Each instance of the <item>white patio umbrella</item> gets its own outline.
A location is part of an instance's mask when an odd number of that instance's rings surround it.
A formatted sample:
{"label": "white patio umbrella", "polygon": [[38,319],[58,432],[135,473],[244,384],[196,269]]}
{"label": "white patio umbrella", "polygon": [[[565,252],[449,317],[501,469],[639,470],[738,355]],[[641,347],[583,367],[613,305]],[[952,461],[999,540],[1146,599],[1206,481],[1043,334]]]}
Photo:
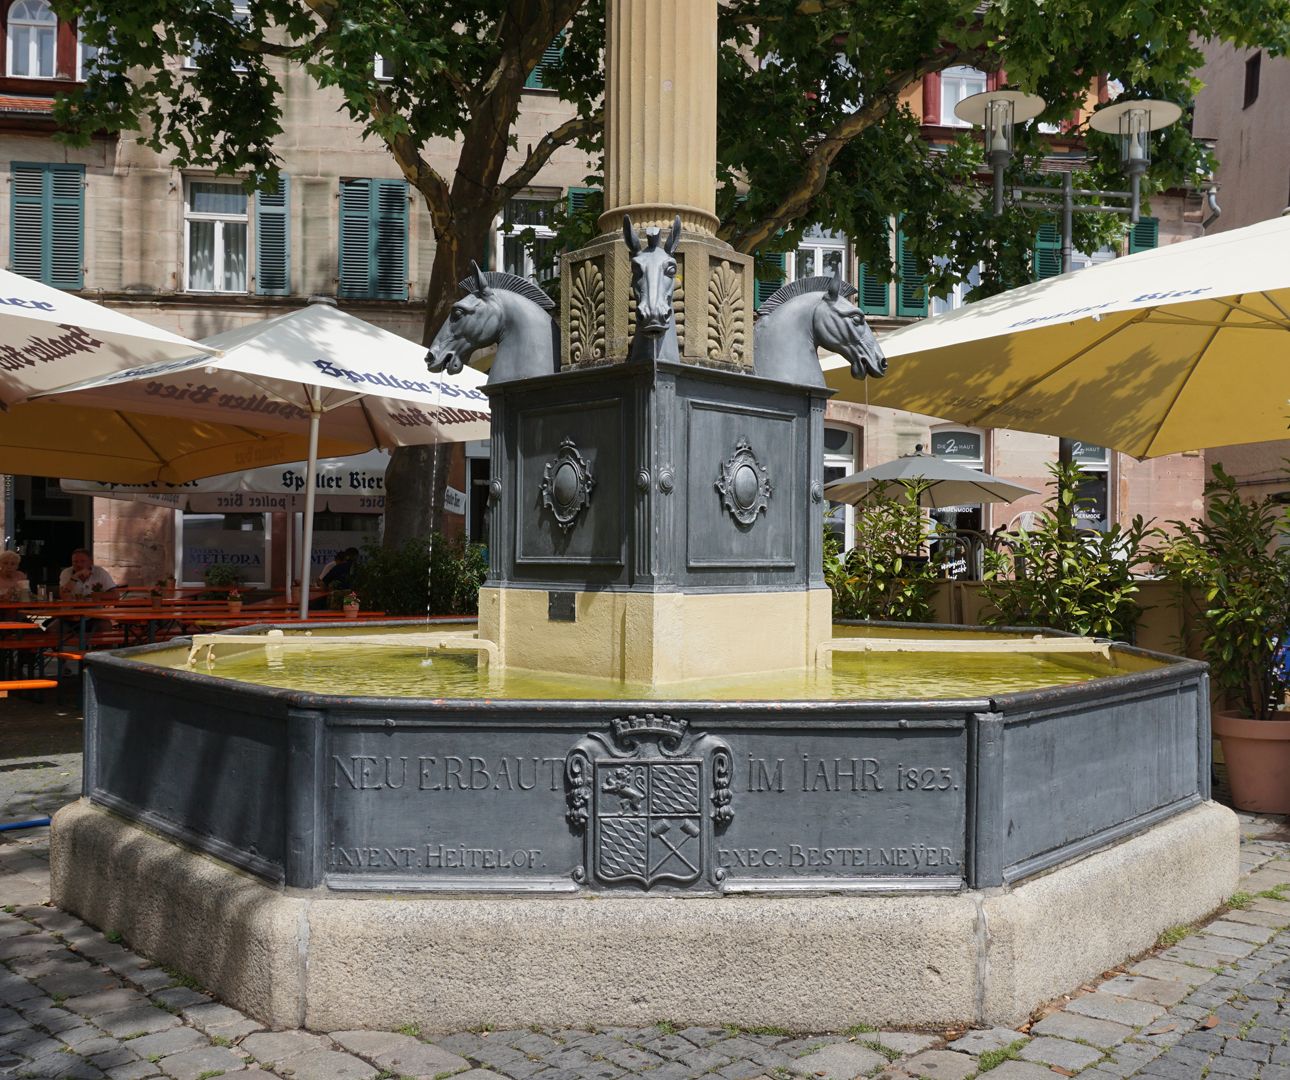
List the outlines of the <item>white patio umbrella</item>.
{"label": "white patio umbrella", "polygon": [[824,489],[826,497],[838,502],[859,503],[875,490],[889,484],[911,485],[920,480],[928,483],[918,498],[922,507],[937,508],[984,503],[1011,502],[1024,496],[1039,493],[1035,489],[998,478],[951,461],[917,452],[844,477],[827,484]]}
{"label": "white patio umbrella", "polygon": [[826,380],[840,398],[907,410],[977,426],[1002,427],[1082,439],[1146,458],[1192,449],[1283,439],[1290,435],[1290,219],[1285,217],[1132,255],[977,301],[884,335],[880,342],[891,364],[885,379],[853,381],[838,359],[824,361]]}
{"label": "white patio umbrella", "polygon": [[[109,498],[200,513],[304,512],[308,462],[301,461],[212,476],[181,484],[153,483],[121,483],[64,478],[59,484],[66,493]],[[338,513],[381,513],[384,509],[384,476],[390,459],[384,451],[374,450],[366,453],[318,460],[315,481],[317,500],[315,508]],[[291,549],[293,526],[286,531],[285,564],[287,601],[291,601],[293,564]]]}
{"label": "white patio umbrella", "polygon": [[[363,447],[394,447],[487,438],[491,411],[481,388],[487,377],[468,366],[458,375],[428,374],[424,362],[424,347],[321,303],[291,313],[209,338],[202,344],[222,351],[222,356],[139,368],[59,388],[56,393],[87,404],[229,422],[234,418],[246,423],[289,431],[307,430],[309,438],[303,559],[309,558],[316,496],[317,442],[323,416],[327,416],[327,436]],[[301,616],[307,612],[307,591],[302,591]]]}
{"label": "white patio umbrella", "polygon": [[11,272],[0,270],[0,408],[70,382],[150,362],[190,357],[210,352],[204,346],[109,308]]}

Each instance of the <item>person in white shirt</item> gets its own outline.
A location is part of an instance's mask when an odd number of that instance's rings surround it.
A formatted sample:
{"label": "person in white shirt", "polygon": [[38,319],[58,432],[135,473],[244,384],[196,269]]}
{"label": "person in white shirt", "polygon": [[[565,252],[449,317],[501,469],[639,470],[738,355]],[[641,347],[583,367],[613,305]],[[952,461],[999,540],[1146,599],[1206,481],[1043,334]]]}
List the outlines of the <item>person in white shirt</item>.
{"label": "person in white shirt", "polygon": [[64,599],[81,599],[92,598],[105,601],[116,599],[116,584],[107,572],[94,564],[91,554],[84,548],[74,549],[71,557],[72,565],[61,572],[59,582],[59,596]]}

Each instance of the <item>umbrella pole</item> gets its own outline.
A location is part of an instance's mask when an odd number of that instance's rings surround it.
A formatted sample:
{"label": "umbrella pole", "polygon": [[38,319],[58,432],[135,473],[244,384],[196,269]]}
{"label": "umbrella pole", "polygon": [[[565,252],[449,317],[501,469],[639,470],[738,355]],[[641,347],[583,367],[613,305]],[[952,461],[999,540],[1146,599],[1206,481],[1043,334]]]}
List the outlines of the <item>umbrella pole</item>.
{"label": "umbrella pole", "polygon": [[306,478],[306,492],[301,550],[301,575],[299,616],[302,620],[308,617],[309,600],[311,580],[312,552],[319,431],[321,411],[316,390],[311,390],[310,397],[311,405]]}
{"label": "umbrella pole", "polygon": [[293,536],[295,523],[293,512],[289,510],[284,514],[285,524],[285,601],[288,605],[292,602],[293,594],[294,560],[293,543]]}

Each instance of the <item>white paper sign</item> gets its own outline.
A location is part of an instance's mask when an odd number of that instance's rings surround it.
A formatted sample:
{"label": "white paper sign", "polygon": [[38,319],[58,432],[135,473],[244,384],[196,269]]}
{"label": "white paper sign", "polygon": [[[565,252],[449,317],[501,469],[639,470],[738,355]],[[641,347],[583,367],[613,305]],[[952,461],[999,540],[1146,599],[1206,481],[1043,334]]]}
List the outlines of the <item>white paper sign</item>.
{"label": "white paper sign", "polygon": [[445,511],[454,514],[464,516],[467,508],[467,497],[465,493],[450,486],[445,487],[444,507]]}

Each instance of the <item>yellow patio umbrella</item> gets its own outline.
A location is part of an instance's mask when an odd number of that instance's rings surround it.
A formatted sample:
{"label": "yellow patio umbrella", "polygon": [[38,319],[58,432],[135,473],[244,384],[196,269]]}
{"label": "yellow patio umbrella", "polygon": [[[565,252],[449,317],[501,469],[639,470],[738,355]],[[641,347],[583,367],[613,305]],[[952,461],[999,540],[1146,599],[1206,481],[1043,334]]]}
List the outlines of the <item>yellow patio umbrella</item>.
{"label": "yellow patio umbrella", "polygon": [[[294,433],[202,420],[70,403],[70,399],[56,398],[17,404],[0,413],[0,463],[6,473],[62,477],[133,484],[186,482],[202,477],[302,459],[310,448],[308,431]],[[329,457],[360,452],[367,448],[342,438],[319,436],[319,453]]]}
{"label": "yellow patio umbrella", "polygon": [[856,382],[838,358],[823,358],[826,380],[842,400],[863,401],[977,426],[1015,429],[1083,439],[1146,459],[1185,450],[1290,438],[1290,218],[1282,217],[1244,228],[1166,246],[1032,284],[893,331],[880,340],[890,364],[886,378]]}

